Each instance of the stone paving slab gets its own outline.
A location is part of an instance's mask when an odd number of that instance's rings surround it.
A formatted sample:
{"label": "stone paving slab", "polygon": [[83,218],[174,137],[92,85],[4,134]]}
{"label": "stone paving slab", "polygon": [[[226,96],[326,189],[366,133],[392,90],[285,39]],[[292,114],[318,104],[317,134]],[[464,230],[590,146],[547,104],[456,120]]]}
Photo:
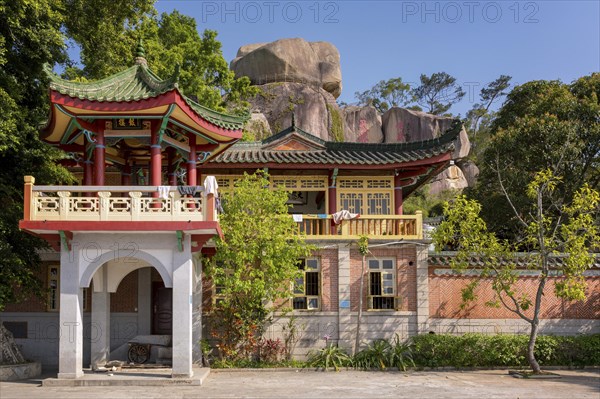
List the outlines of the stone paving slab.
{"label": "stone paving slab", "polygon": [[384,398],[437,399],[443,398],[478,399],[530,398],[549,399],[600,399],[600,372],[596,370],[556,370],[563,378],[548,380],[517,379],[509,375],[507,370],[456,371],[366,372],[353,371],[329,372],[316,372],[312,370],[291,371],[241,371],[213,370],[202,386],[172,386],[150,387],[131,386],[83,387],[56,387],[40,386],[41,380],[31,380],[27,382],[0,382],[0,398],[8,398],[62,398],[66,399],[77,398],[187,398],[290,398],[294,399],[317,398],[345,399]]}
{"label": "stone paving slab", "polygon": [[65,387],[118,386],[170,386],[185,385],[200,386],[210,374],[210,368],[194,368],[192,378],[171,378],[171,368],[167,369],[122,369],[121,371],[109,372],[94,372],[85,370],[83,378],[73,379],[45,378],[42,382],[42,387]]}

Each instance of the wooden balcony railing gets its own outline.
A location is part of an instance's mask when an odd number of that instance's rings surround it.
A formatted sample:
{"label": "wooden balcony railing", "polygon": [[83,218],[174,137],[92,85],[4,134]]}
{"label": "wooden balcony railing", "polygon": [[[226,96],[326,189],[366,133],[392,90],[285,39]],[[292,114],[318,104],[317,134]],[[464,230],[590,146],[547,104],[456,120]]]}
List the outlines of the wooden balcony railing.
{"label": "wooden balcony railing", "polygon": [[216,216],[213,195],[203,196],[203,186],[198,187],[201,198],[181,196],[178,191],[176,186],[169,187],[168,198],[158,198],[158,187],[154,186],[34,186],[34,178],[30,176],[25,176],[24,219],[34,221],[186,221],[210,221],[217,220]]}
{"label": "wooden balcony railing", "polygon": [[331,215],[303,215],[302,221],[298,223],[299,232],[306,234],[307,239],[355,239],[362,235],[366,235],[372,238],[407,239],[423,239],[422,220],[422,213],[418,210],[416,215],[383,215],[361,216],[355,219],[344,220],[338,225],[332,225]]}

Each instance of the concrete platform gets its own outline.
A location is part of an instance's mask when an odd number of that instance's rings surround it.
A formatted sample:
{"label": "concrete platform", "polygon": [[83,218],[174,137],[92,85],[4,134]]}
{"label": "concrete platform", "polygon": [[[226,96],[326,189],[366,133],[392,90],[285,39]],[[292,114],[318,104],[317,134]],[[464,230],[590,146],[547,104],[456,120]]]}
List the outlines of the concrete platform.
{"label": "concrete platform", "polygon": [[193,369],[194,375],[190,378],[171,378],[171,368],[155,369],[122,369],[121,371],[107,372],[94,372],[88,369],[84,369],[84,377],[73,379],[45,378],[42,382],[42,387],[71,387],[94,386],[198,386],[202,385],[210,373],[210,368],[202,368],[198,367]]}

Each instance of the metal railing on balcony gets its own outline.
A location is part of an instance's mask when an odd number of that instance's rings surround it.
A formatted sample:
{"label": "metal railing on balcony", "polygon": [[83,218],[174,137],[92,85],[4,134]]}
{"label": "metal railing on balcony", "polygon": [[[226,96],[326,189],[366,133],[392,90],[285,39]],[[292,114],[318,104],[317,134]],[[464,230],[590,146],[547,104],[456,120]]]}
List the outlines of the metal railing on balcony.
{"label": "metal railing on balcony", "polygon": [[[217,220],[214,210],[214,198],[184,196],[180,195],[176,186],[162,188],[166,198],[159,197],[158,186],[33,186],[34,179],[28,175],[25,179],[25,202],[24,219],[34,221],[172,221],[206,221]],[[203,187],[199,186],[196,191],[203,195]]]}
{"label": "metal railing on balcony", "polygon": [[374,238],[405,239],[423,239],[422,220],[422,214],[419,210],[415,215],[362,215],[356,219],[344,220],[338,225],[332,224],[332,219],[331,215],[302,215],[302,221],[298,222],[298,231],[307,235],[307,239],[353,239],[365,235]]}

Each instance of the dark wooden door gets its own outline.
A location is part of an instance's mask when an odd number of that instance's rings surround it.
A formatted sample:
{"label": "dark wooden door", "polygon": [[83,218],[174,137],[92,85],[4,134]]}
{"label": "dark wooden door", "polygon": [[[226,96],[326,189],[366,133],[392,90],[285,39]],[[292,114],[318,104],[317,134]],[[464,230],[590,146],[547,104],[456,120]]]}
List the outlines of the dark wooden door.
{"label": "dark wooden door", "polygon": [[165,288],[163,282],[153,283],[153,311],[152,332],[153,334],[168,335],[172,334],[172,288]]}

